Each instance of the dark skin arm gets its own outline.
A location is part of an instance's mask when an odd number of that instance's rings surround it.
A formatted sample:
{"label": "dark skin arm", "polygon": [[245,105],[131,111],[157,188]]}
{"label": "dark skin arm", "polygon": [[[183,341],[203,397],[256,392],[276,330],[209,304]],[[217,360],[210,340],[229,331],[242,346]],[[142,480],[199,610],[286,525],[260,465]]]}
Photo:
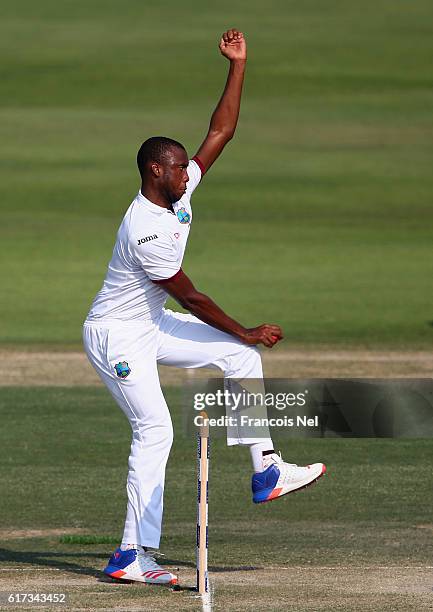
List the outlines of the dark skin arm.
{"label": "dark skin arm", "polygon": [[246,328],[230,317],[206,295],[196,290],[192,282],[184,272],[180,271],[176,276],[160,285],[184,308],[209,325],[234,336],[246,344],[252,345],[263,344],[270,348],[283,338],[282,332],[279,326],[275,325],[264,324],[254,328]]}
{"label": "dark skin arm", "polygon": [[205,139],[196,154],[207,171],[221,153],[225,146],[234,135],[239,115],[241,97],[246,61],[246,43],[242,33],[235,29],[230,29],[222,35],[219,46],[222,55],[230,61],[230,66],[226,84],[221,98],[211,118],[209,130]]}
{"label": "dark skin arm", "polygon": [[[225,88],[221,98],[211,118],[208,134],[198,151],[196,155],[204,166],[205,172],[212,165],[234,134],[238,120],[246,60],[246,44],[242,33],[235,29],[231,29],[224,33],[220,41],[219,47],[221,52],[230,62],[230,66]],[[246,328],[230,317],[208,296],[196,290],[192,282],[184,272],[180,271],[173,278],[166,281],[161,285],[181,306],[209,325],[232,335],[248,345],[262,344],[270,348],[283,338],[281,328],[276,325],[264,324],[254,328]]]}

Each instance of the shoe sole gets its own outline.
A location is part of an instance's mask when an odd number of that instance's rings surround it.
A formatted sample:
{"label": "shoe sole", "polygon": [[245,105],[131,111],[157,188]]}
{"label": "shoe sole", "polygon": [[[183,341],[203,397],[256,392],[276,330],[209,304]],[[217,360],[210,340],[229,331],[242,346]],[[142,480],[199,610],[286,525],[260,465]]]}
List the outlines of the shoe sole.
{"label": "shoe sole", "polygon": [[323,464],[321,473],[314,477],[306,483],[300,485],[295,488],[287,488],[283,487],[279,488],[275,488],[259,492],[267,497],[263,499],[258,499],[253,497],[253,502],[257,504],[261,504],[278,499],[288,494],[298,492],[316,483],[326,472],[326,466]]}
{"label": "shoe sole", "polygon": [[[141,576],[134,576],[118,568],[108,566],[108,567],[104,569],[104,574],[108,576],[117,581],[124,582],[140,582],[148,584],[153,584],[173,586],[178,584],[178,579],[176,576],[168,581],[158,581],[158,577],[153,578],[149,577]],[[155,574],[160,573],[155,570]]]}

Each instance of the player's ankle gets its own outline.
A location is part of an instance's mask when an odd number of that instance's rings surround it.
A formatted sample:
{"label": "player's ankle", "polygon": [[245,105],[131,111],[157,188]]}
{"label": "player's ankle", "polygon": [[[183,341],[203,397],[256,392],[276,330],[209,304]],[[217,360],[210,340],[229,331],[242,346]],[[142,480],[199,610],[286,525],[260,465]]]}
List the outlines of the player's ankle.
{"label": "player's ankle", "polygon": [[256,443],[250,445],[250,450],[253,466],[254,472],[256,473],[263,472],[265,468],[265,457],[271,454],[275,453],[273,446],[272,440],[271,439]]}
{"label": "player's ankle", "polygon": [[134,544],[128,544],[122,543],[120,546],[120,550],[122,551],[126,551],[131,549],[135,549],[139,551],[140,552],[145,552],[146,550],[146,548],[141,546],[142,545]]}

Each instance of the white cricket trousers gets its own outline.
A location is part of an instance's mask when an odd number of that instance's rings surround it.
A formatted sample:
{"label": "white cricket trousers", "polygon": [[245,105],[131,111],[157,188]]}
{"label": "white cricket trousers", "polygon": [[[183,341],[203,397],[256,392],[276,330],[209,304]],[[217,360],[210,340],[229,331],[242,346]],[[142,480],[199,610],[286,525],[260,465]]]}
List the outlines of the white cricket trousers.
{"label": "white cricket trousers", "polygon": [[[155,548],[159,548],[163,509],[163,496],[166,466],[173,439],[173,430],[170,414],[160,385],[157,364],[187,368],[209,367],[222,369],[225,378],[252,378],[261,379],[263,375],[260,353],[256,348],[245,345],[233,337],[202,322],[192,315],[163,310],[157,321],[135,321],[85,322],[83,332],[84,347],[89,360],[130,422],[132,430],[132,440],[127,481],[127,512],[122,542]],[[228,444],[251,444],[264,439],[232,437],[237,431],[228,433]],[[118,378],[114,365],[125,361],[129,364],[130,374],[125,378]]]}

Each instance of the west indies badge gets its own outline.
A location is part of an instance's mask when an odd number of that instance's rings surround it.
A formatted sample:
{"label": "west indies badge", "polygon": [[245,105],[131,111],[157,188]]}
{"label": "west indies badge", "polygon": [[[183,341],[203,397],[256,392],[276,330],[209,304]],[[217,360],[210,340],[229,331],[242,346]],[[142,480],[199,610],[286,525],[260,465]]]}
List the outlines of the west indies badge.
{"label": "west indies badge", "polygon": [[123,379],[127,377],[130,374],[131,370],[128,364],[128,362],[124,361],[118,363],[114,366],[118,377]]}
{"label": "west indies badge", "polygon": [[190,214],[188,213],[184,207],[183,207],[176,212],[177,216],[180,223],[185,224],[189,223],[191,218]]}

